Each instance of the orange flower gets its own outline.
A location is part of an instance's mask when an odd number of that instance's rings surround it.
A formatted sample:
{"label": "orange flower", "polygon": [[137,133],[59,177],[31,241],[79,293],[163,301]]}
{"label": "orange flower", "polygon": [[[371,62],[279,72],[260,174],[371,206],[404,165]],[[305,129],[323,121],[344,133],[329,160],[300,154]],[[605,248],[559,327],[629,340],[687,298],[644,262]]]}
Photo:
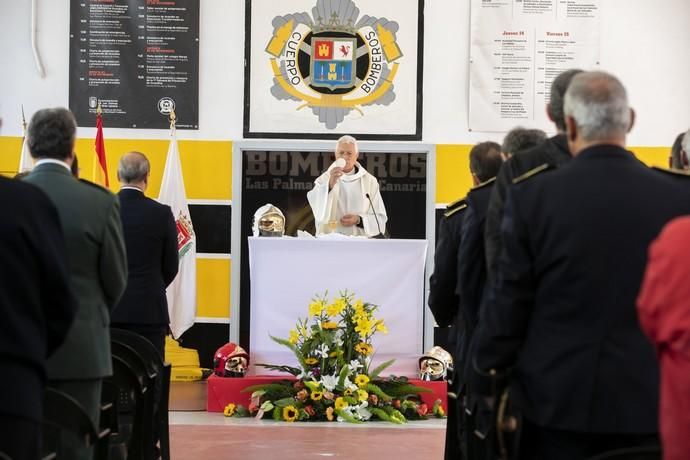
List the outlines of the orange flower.
{"label": "orange flower", "polygon": [[334,410],[333,407],[328,407],[326,410],[326,416],[328,421],[333,421],[334,417],[333,412],[334,414]]}

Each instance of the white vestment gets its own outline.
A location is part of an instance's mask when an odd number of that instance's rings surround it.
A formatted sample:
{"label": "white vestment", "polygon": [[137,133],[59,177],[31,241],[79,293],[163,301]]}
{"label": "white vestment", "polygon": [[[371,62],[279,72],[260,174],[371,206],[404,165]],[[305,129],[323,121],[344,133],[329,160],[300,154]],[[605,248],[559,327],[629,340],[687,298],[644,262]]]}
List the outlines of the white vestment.
{"label": "white vestment", "polygon": [[[354,174],[343,174],[329,192],[330,168],[315,180],[315,186],[306,194],[314,216],[317,235],[335,232],[347,235],[364,236],[370,237],[385,233],[387,218],[385,207],[380,194],[378,182],[375,177],[368,173],[358,162]],[[363,228],[356,226],[345,227],[340,224],[341,217],[347,214],[360,215]],[[334,231],[329,222],[337,223]],[[366,196],[367,192],[371,199],[371,203]]]}

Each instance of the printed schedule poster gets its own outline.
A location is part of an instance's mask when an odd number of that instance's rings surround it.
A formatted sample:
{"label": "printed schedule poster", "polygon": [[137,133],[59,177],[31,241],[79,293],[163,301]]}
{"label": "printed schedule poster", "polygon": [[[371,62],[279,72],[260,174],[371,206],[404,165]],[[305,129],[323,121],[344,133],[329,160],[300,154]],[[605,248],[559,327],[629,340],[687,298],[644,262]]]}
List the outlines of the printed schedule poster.
{"label": "printed schedule poster", "polygon": [[505,132],[517,126],[552,129],[546,111],[552,81],[563,71],[574,68],[593,70],[599,65],[600,39],[600,0],[471,0],[471,25],[469,126],[472,131]]}
{"label": "printed schedule poster", "polygon": [[169,125],[169,115],[174,109],[179,129],[198,129],[199,10],[201,0],[70,0],[70,73],[69,104],[80,126],[95,127],[97,108],[100,102],[105,127],[122,128],[167,129]]}

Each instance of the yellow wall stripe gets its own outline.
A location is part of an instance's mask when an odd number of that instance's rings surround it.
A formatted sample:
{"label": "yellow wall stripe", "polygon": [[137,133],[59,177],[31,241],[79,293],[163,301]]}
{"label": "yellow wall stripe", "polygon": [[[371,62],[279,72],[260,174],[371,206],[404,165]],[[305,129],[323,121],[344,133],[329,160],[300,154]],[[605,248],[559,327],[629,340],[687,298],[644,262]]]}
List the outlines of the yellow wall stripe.
{"label": "yellow wall stripe", "polygon": [[[230,199],[232,186],[232,141],[179,141],[179,148],[187,197],[191,199]],[[146,194],[151,197],[158,197],[169,144],[169,140],[106,139],[105,143],[110,189],[115,191],[119,189],[116,172],[119,159],[124,154],[133,150],[140,151],[146,155],[151,163],[151,174],[149,186]],[[0,137],[0,170],[6,175],[12,175],[17,171],[21,146],[21,137]],[[88,180],[93,180],[93,165],[95,160],[94,139],[78,139],[75,148],[79,160],[80,176]]]}
{"label": "yellow wall stripe", "polygon": [[231,261],[228,259],[205,259],[197,258],[197,316],[202,317],[229,318],[230,314],[230,279]]}

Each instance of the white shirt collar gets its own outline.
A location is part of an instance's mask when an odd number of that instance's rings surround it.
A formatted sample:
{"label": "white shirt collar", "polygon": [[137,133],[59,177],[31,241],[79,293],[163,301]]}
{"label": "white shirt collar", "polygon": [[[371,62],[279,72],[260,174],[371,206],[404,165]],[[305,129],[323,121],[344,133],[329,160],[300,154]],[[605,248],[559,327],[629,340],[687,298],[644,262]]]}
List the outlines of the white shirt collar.
{"label": "white shirt collar", "polygon": [[33,168],[37,167],[42,164],[57,164],[62,166],[67,169],[70,173],[71,175],[71,167],[66,162],[59,160],[51,158],[44,158],[36,161]]}
{"label": "white shirt collar", "polygon": [[143,193],[143,190],[134,186],[124,185],[120,187],[120,191],[129,189],[130,190],[135,190],[140,192]]}

